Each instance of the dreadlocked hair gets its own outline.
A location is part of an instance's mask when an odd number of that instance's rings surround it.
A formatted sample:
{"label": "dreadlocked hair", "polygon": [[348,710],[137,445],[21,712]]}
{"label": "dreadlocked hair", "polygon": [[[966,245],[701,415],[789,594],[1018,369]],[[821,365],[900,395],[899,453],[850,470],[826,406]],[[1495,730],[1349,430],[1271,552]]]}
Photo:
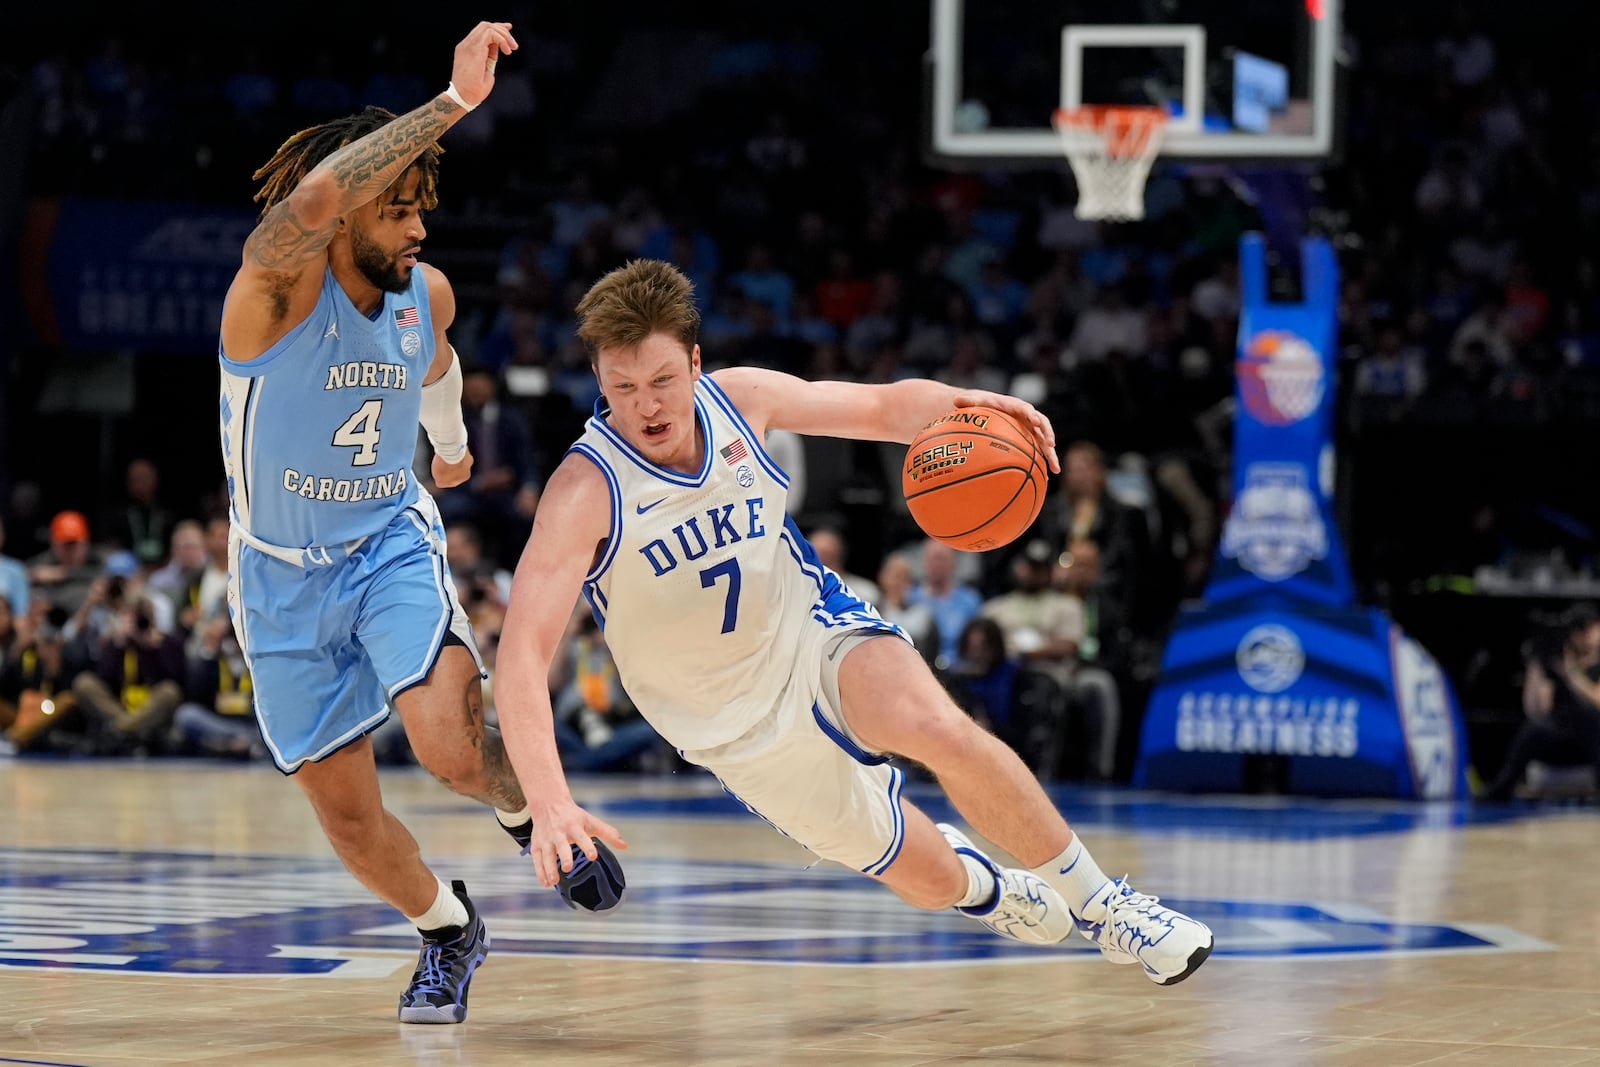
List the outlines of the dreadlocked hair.
{"label": "dreadlocked hair", "polygon": [[[378,106],[367,106],[362,111],[301,130],[287,139],[268,162],[259,168],[251,177],[264,183],[253,199],[262,203],[262,215],[284,199],[318,163],[341,148],[382,127],[397,117],[393,112]],[[436,140],[427,146],[412,164],[420,171],[419,207],[425,211],[436,208],[438,160],[443,150]]]}

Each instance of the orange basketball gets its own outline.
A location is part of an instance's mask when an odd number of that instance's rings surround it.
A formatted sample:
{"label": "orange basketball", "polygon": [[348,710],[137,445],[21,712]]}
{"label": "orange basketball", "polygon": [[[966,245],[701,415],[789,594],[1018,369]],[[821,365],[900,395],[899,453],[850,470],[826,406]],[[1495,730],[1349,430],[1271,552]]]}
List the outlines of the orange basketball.
{"label": "orange basketball", "polygon": [[1033,433],[1002,412],[985,406],[954,409],[924,426],[908,449],[902,472],[902,489],[910,511],[920,528],[932,538],[962,551],[985,551],[1006,545],[1021,535],[1041,512],[1048,483],[1048,467]]}

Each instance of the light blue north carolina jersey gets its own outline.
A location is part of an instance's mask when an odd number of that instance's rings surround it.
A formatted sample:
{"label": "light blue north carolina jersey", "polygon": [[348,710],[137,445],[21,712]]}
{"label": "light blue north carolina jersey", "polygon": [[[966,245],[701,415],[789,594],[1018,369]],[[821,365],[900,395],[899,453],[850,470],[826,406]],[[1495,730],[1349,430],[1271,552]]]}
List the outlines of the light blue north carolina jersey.
{"label": "light blue north carolina jersey", "polygon": [[255,361],[235,362],[219,351],[221,370],[220,420],[224,466],[235,523],[265,543],[292,549],[336,545],[375,534],[417,499],[418,489],[411,468],[419,423],[422,382],[435,354],[424,265],[417,266],[407,291],[386,294],[375,319],[357,310],[329,270],[325,273],[321,295],[310,315]]}
{"label": "light blue north carolina jersey", "polygon": [[669,742],[681,749],[702,751],[739,738],[783,703],[797,701],[809,710],[820,683],[815,671],[796,670],[828,633],[846,629],[893,629],[828,571],[786,513],[788,480],[720,387],[706,375],[696,385],[697,431],[704,435],[705,459],[700,471],[688,474],[657,466],[626,442],[601,413],[591,418],[573,450],[593,461],[605,475],[611,490],[611,530],[601,558],[585,579],[584,594],[603,630],[622,682],[639,711]]}

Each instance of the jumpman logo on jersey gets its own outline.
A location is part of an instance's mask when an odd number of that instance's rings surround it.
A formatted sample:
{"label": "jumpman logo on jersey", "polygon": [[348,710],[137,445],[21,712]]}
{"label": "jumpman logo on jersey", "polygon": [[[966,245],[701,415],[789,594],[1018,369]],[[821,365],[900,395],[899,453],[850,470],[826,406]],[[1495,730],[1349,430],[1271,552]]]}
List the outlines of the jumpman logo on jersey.
{"label": "jumpman logo on jersey", "polygon": [[333,321],[329,326],[324,335],[324,339],[331,336],[336,339],[340,339],[337,325],[337,321]]}

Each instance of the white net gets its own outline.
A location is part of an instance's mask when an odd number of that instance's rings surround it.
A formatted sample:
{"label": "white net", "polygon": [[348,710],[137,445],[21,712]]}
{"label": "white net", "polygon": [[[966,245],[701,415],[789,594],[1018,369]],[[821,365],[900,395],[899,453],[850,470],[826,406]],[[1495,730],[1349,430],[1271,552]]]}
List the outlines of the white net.
{"label": "white net", "polygon": [[1118,221],[1138,220],[1144,216],[1144,185],[1154,159],[1158,153],[1167,121],[1162,109],[1154,107],[1085,107],[1056,110],[1053,123],[1060,137],[1062,148],[1077,182],[1079,194],[1075,212],[1079,218]]}

